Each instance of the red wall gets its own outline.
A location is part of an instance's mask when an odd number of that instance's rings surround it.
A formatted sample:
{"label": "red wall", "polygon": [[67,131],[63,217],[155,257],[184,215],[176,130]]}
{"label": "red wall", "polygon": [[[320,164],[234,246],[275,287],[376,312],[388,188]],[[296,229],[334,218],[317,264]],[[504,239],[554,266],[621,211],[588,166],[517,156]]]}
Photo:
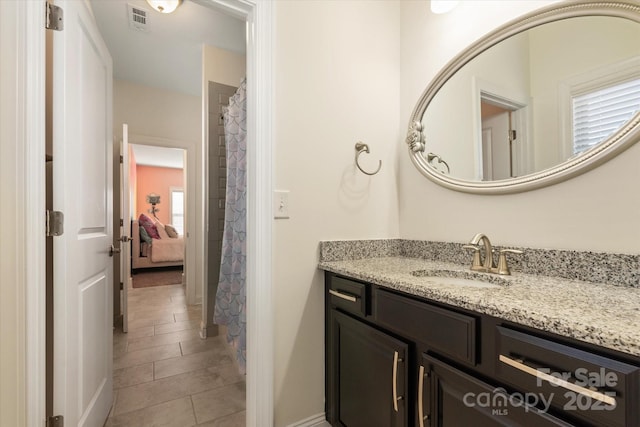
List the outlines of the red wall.
{"label": "red wall", "polygon": [[151,217],[153,216],[147,211],[151,209],[151,205],[146,202],[146,196],[151,193],[160,194],[160,203],[156,207],[160,210],[156,214],[157,218],[164,224],[169,224],[170,204],[170,187],[184,188],[184,173],[183,169],[168,168],[138,165],[136,168],[136,178],[137,184],[136,219],[142,212]]}

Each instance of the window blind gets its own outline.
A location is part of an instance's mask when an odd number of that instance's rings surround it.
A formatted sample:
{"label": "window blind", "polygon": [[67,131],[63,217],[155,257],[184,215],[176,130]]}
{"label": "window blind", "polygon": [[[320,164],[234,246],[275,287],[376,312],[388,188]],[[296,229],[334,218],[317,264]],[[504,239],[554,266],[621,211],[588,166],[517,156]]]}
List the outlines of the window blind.
{"label": "window blind", "polygon": [[640,78],[624,82],[573,97],[573,130],[574,140],[573,147],[574,155],[585,151],[609,137],[636,114],[640,109]]}

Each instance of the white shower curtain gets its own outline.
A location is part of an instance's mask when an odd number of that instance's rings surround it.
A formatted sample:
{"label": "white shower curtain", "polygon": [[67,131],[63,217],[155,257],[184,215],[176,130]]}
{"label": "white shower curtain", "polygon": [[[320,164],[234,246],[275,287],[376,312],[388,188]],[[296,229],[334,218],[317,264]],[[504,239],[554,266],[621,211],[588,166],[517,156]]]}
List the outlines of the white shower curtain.
{"label": "white shower curtain", "polygon": [[241,372],[244,373],[246,369],[246,294],[245,290],[246,274],[246,79],[244,79],[235,93],[229,100],[229,104],[224,113],[224,121],[226,149],[227,175],[224,230],[223,234],[221,266],[214,313],[214,323],[227,325],[227,340],[236,351],[236,355]]}

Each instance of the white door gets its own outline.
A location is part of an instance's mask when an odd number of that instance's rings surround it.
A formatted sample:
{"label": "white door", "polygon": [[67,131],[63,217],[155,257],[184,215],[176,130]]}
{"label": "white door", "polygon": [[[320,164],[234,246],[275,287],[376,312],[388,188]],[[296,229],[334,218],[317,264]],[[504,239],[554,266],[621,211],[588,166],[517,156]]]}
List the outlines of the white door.
{"label": "white door", "polygon": [[108,51],[98,31],[87,2],[72,0],[56,0],[55,4],[62,7],[64,12],[64,30],[53,32],[53,178],[54,208],[65,214],[64,235],[54,238],[54,414],[64,416],[65,426],[102,426],[107,417],[112,401],[112,348],[113,264],[109,252],[113,241],[112,126],[112,62]]}
{"label": "white door", "polygon": [[121,227],[121,256],[120,263],[121,269],[120,276],[120,280],[123,285],[122,296],[123,328],[123,332],[128,332],[128,290],[131,283],[131,220],[133,219],[131,211],[131,192],[129,179],[130,167],[130,162],[128,138],[128,125],[123,123],[121,149],[121,156],[122,160],[120,170],[121,175],[120,177],[121,187],[120,191],[121,197],[121,209],[120,218],[123,218],[123,223]]}
{"label": "white door", "polygon": [[[510,124],[510,111],[506,111],[502,113],[483,120],[482,125],[483,132],[489,129],[491,130],[491,166],[492,170],[491,175],[491,179],[496,180],[511,178],[511,152],[509,138]],[[482,155],[489,155],[487,153]]]}

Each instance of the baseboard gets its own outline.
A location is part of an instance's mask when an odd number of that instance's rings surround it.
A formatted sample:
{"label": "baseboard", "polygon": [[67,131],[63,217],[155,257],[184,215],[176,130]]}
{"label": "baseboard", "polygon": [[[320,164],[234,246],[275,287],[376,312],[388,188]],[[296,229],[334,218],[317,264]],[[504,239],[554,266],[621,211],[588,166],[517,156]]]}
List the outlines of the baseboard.
{"label": "baseboard", "polygon": [[286,427],[330,427],[330,424],[326,420],[326,416],[324,412],[323,413],[317,414],[308,418],[299,421]]}

